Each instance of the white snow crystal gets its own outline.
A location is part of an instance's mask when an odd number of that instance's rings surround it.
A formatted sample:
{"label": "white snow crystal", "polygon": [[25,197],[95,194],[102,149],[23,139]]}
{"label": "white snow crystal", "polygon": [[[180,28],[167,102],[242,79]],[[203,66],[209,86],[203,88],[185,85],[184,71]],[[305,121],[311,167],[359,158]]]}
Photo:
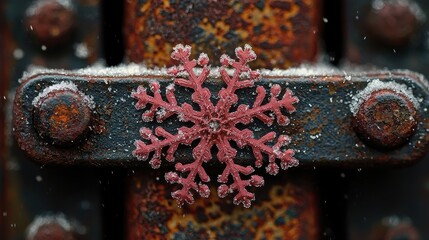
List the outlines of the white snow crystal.
{"label": "white snow crystal", "polygon": [[90,109],[94,109],[95,105],[94,101],[92,96],[88,96],[79,91],[77,87],[74,83],[70,82],[67,82],[63,81],[63,82],[56,84],[50,86],[46,88],[33,99],[32,104],[33,106],[37,106],[37,105],[41,99],[45,97],[50,93],[54,91],[65,90],[67,90],[75,92],[83,96],[87,104]]}
{"label": "white snow crystal", "polygon": [[368,83],[367,87],[358,93],[353,97],[349,107],[354,116],[358,113],[359,107],[364,101],[370,97],[371,93],[378,90],[387,89],[393,90],[394,92],[405,95],[413,104],[417,110],[419,107],[419,101],[415,98],[411,89],[405,85],[394,82],[389,82],[381,81],[378,79],[374,79]]}
{"label": "white snow crystal", "polygon": [[40,8],[45,4],[48,2],[55,2],[64,7],[73,11],[75,9],[71,0],[37,0],[33,2],[33,4],[29,7],[27,8],[26,12],[26,16],[32,16],[38,13]]}

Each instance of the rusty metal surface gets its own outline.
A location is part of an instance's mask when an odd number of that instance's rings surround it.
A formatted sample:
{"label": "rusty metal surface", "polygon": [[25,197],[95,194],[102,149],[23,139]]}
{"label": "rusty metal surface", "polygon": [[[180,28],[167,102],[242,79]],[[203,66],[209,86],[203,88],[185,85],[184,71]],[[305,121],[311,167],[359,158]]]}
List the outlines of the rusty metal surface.
{"label": "rusty metal surface", "polygon": [[274,0],[252,1],[193,1],[189,0],[183,1],[144,1],[132,0],[125,2],[125,11],[126,17],[124,27],[126,50],[126,55],[131,62],[143,62],[149,66],[162,66],[171,64],[169,56],[173,46],[179,43],[189,44],[198,52],[206,52],[211,59],[218,59],[223,51],[233,52],[235,47],[247,43],[251,44],[259,54],[255,64],[257,67],[272,68],[283,68],[314,60],[318,50],[319,24],[321,20],[320,0],[307,0],[285,1]]}
{"label": "rusty metal surface", "polygon": [[[285,128],[275,124],[270,127],[263,128],[256,134],[262,134],[266,131],[274,131],[279,134],[286,133],[292,138],[291,148],[296,150],[296,158],[305,166],[327,165],[334,166],[375,166],[404,164],[414,162],[423,156],[428,149],[429,136],[426,130],[429,126],[428,107],[428,87],[420,76],[410,72],[393,71],[355,74],[350,76],[325,74],[308,77],[291,76],[279,77],[263,77],[258,84],[267,88],[272,82],[291,89],[301,101],[296,105],[297,111],[290,116],[291,124]],[[152,80],[160,80],[162,90],[172,81],[170,77],[125,77],[81,76],[70,74],[63,75],[55,74],[35,75],[26,80],[17,91],[14,107],[14,119],[15,135],[21,148],[35,160],[44,164],[52,163],[66,165],[74,164],[95,165],[148,166],[143,162],[137,160],[131,153],[134,148],[134,141],[139,138],[139,128],[143,125],[152,129],[160,124],[154,123],[142,123],[141,112],[134,108],[135,101],[131,97],[131,91],[140,85],[147,86]],[[398,148],[388,151],[366,146],[353,130],[352,123],[353,115],[350,109],[350,105],[355,95],[377,79],[386,82],[394,82],[410,87],[415,98],[419,100],[421,106],[417,109],[418,123],[415,132],[410,138],[408,143]],[[72,82],[85,94],[92,97],[95,105],[93,113],[97,114],[91,132],[81,144],[67,148],[47,144],[34,129],[33,108],[33,100],[44,88],[60,82]],[[169,119],[162,124],[168,131],[174,133],[181,123],[174,119]],[[244,90],[239,95],[242,99],[240,103],[250,104],[253,100],[252,90]],[[251,152],[244,148],[236,157],[239,162],[252,161]],[[179,104],[189,99],[190,94],[179,88],[176,93]],[[178,153],[185,163],[190,158],[191,150],[179,149]],[[207,86],[217,92],[221,87],[220,81],[208,81]],[[256,122],[250,125],[251,130],[262,126]]]}
{"label": "rusty metal surface", "polygon": [[75,19],[75,9],[64,5],[54,0],[50,1],[34,1],[27,11],[27,16],[25,20],[25,25],[27,29],[30,29],[31,36],[34,37],[37,43],[45,45],[48,48],[62,46],[68,43],[76,26]]}
{"label": "rusty metal surface", "polygon": [[420,20],[411,6],[407,2],[391,1],[385,1],[385,4],[379,4],[384,1],[379,1],[378,6],[374,0],[372,9],[365,13],[363,27],[368,36],[381,45],[385,45],[393,47],[402,47],[410,42],[418,30],[420,24]]}
{"label": "rusty metal surface", "polygon": [[[75,27],[63,32],[63,28],[67,28],[64,24],[58,25],[59,18],[64,17],[58,15],[58,12],[48,10],[38,14],[45,19],[37,21],[35,26],[30,22],[31,17],[28,9],[34,4],[42,1],[24,0],[6,0],[8,10],[5,15],[7,28],[11,29],[11,39],[12,51],[8,57],[11,58],[12,65],[11,72],[11,87],[15,87],[19,84],[17,81],[27,69],[30,65],[41,66],[49,68],[72,69],[85,67],[90,64],[94,63],[100,56],[100,49],[99,39],[100,27],[99,0],[87,0],[71,1],[74,11],[74,20],[68,19],[64,23],[74,22]],[[35,35],[44,35],[44,32],[53,32],[53,37],[43,40],[38,39]],[[43,0],[47,2],[54,2],[58,0]]]}
{"label": "rusty metal surface", "polygon": [[361,139],[368,142],[376,147],[385,148],[393,148],[398,147],[407,142],[410,136],[412,136],[417,126],[416,113],[416,109],[412,102],[407,97],[392,90],[386,89],[388,90],[379,90],[372,92],[368,99],[367,99],[361,104],[357,113],[353,120],[353,126]]}
{"label": "rusty metal surface", "polygon": [[[23,0],[1,0],[0,33],[0,118],[0,132],[2,136],[0,142],[0,164],[5,169],[0,174],[4,181],[6,187],[0,194],[0,200],[3,204],[0,209],[0,238],[7,240],[24,239],[26,228],[36,216],[50,212],[61,212],[81,220],[87,229],[86,236],[90,239],[101,239],[101,211],[99,207],[101,200],[98,193],[101,189],[97,173],[83,169],[78,170],[55,168],[50,169],[42,165],[35,164],[22,154],[12,136],[12,105],[14,92],[19,84],[18,80],[30,65],[68,69],[81,68],[95,62],[100,57],[99,30],[100,17],[98,0],[85,0],[71,1],[75,8],[74,19],[76,24],[68,34],[61,34],[61,28],[64,24],[57,25],[58,21],[63,15],[55,9],[42,11],[41,15],[30,23],[27,10],[32,5],[43,1]],[[56,36],[60,36],[55,44],[50,41],[39,41],[34,34],[40,30],[42,35],[47,31]],[[85,182],[88,189],[82,188],[82,184],[75,179]],[[56,0],[47,0],[51,3]]]}
{"label": "rusty metal surface", "polygon": [[[429,239],[429,231],[427,223],[429,222],[429,212],[427,206],[429,199],[429,183],[428,179],[429,165],[429,155],[422,157],[422,161],[410,167],[398,169],[385,169],[381,171],[369,171],[364,169],[353,178],[348,191],[349,205],[347,212],[348,239],[353,240],[368,239],[372,240],[381,239]],[[362,0],[358,1],[348,0],[346,4],[346,26],[347,32],[346,39],[347,60],[359,64],[374,65],[391,68],[402,68],[420,72],[429,77],[429,69],[426,65],[429,61],[429,37],[428,33],[429,27],[429,1],[423,0],[396,1],[396,6],[380,5],[378,13],[370,8],[373,3],[389,2],[385,1]],[[415,22],[415,16],[410,15],[409,8],[410,4],[417,4],[427,20]],[[385,225],[386,219],[395,224]],[[396,234],[396,238],[392,237],[392,233]],[[408,219],[404,225],[403,219]],[[374,35],[374,30],[379,32]]]}
{"label": "rusty metal surface", "polygon": [[182,208],[178,208],[175,202],[171,200],[169,194],[173,189],[158,178],[163,177],[144,171],[140,171],[131,177],[128,183],[127,216],[127,240],[139,239],[232,239],[300,239],[304,240],[318,239],[319,227],[317,200],[312,178],[305,175],[294,175],[287,177],[283,176],[277,179],[269,178],[264,189],[258,190],[256,202],[249,210],[232,204],[232,199],[225,201],[214,194],[210,196],[208,200],[199,199],[192,205]]}
{"label": "rusty metal surface", "polygon": [[72,144],[78,142],[79,138],[87,132],[91,121],[91,110],[84,98],[85,97],[78,92],[67,90],[58,90],[51,92],[37,102],[34,111],[34,122],[36,130],[41,138],[57,145]]}
{"label": "rusty metal surface", "polygon": [[[347,0],[345,9],[346,33],[345,40],[346,60],[356,64],[369,65],[374,65],[379,67],[398,68],[416,71],[428,76],[429,70],[426,63],[429,61],[429,34],[428,36],[429,25],[427,20],[429,17],[429,2],[425,0],[411,0],[407,1],[385,0],[359,0],[361,1]],[[379,8],[379,10],[375,10],[374,7]],[[383,1],[387,3],[382,5]]]}

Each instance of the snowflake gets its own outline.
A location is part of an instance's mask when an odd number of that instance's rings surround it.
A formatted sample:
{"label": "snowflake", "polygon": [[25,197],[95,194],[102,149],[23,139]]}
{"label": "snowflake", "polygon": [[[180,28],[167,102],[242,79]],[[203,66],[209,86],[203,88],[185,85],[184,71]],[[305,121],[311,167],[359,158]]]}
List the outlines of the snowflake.
{"label": "snowflake", "polygon": [[[210,74],[209,59],[205,53],[200,54],[198,60],[190,60],[191,47],[180,44],[174,47],[171,58],[180,61],[181,64],[168,69],[168,73],[175,76],[174,84],[167,86],[164,101],[161,95],[159,82],[150,82],[150,91],[154,94],[149,96],[147,88],[140,86],[131,96],[139,101],[134,105],[138,110],[146,108],[147,103],[152,106],[141,116],[144,121],[152,121],[155,116],[159,123],[176,114],[180,121],[193,123],[192,127],[179,127],[177,134],[171,134],[161,127],[157,127],[154,132],[147,128],[141,128],[140,133],[144,141],[139,140],[135,142],[136,148],[132,153],[140,160],[146,160],[153,154],[149,163],[155,169],[160,167],[162,157],[171,162],[175,161],[174,155],[180,144],[191,145],[195,140],[199,140],[193,151],[193,162],[186,164],[176,163],[174,172],[165,173],[165,178],[168,183],[176,183],[181,185],[180,189],[172,193],[172,197],[176,199],[180,207],[185,203],[193,204],[194,200],[192,190],[198,192],[201,197],[207,198],[210,194],[210,188],[205,184],[211,180],[202,165],[213,159],[211,150],[215,145],[218,151],[216,158],[219,162],[225,165],[223,172],[219,175],[217,181],[222,184],[217,189],[219,197],[224,198],[227,194],[237,192],[232,201],[237,205],[242,203],[247,209],[255,198],[254,193],[247,191],[249,186],[260,187],[265,183],[262,176],[252,175],[255,169],[251,166],[242,166],[234,162],[238,151],[231,146],[231,141],[235,142],[239,148],[250,147],[253,152],[256,167],[262,167],[264,160],[263,154],[267,155],[268,163],[265,170],[272,175],[276,175],[279,170],[278,159],[282,170],[298,165],[298,161],[293,157],[294,153],[293,149],[283,149],[290,143],[290,138],[285,135],[279,136],[273,147],[265,144],[276,139],[276,132],[270,132],[259,139],[255,139],[253,132],[249,129],[239,130],[237,124],[250,124],[255,117],[267,125],[273,124],[275,115],[278,125],[287,125],[290,121],[282,112],[283,108],[290,113],[295,111],[293,104],[298,102],[298,98],[287,88],[282,98],[278,98],[282,90],[280,86],[276,84],[270,87],[270,98],[263,104],[266,94],[265,88],[261,86],[256,87],[257,95],[252,107],[242,104],[234,111],[230,111],[232,107],[237,104],[239,99],[235,92],[239,89],[254,87],[254,82],[260,78],[260,73],[249,68],[247,64],[256,59],[256,55],[249,45],[245,45],[244,49],[240,47],[235,50],[238,61],[234,60],[225,54],[221,56],[220,61],[222,65],[219,69],[220,76],[227,87],[221,89],[218,94],[218,100],[216,104],[211,102],[212,91],[202,85]],[[198,105],[199,109],[195,109],[188,103],[178,104],[175,97],[174,90],[175,85],[192,89],[193,93],[191,97],[192,102]],[[251,175],[246,179],[242,179],[242,175]],[[232,72],[228,73],[227,67],[232,68]],[[165,157],[162,151],[166,148]],[[198,64],[202,68],[195,68]]]}

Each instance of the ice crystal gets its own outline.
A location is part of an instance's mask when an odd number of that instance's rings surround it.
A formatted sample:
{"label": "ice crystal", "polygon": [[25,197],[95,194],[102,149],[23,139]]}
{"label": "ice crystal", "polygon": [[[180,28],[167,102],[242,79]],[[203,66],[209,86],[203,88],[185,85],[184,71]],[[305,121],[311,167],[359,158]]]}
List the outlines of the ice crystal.
{"label": "ice crystal", "polygon": [[[168,73],[175,76],[174,84],[166,87],[166,100],[162,99],[159,82],[151,82],[149,90],[141,85],[132,93],[132,97],[138,100],[135,106],[138,110],[147,109],[142,116],[143,121],[153,121],[154,116],[159,123],[174,115],[184,122],[192,122],[192,127],[180,127],[177,134],[171,134],[161,127],[157,127],[154,131],[144,127],[139,131],[143,140],[135,141],[136,149],[132,152],[139,160],[146,160],[153,154],[149,162],[153,168],[159,168],[163,159],[171,162],[175,161],[175,153],[179,145],[189,145],[196,140],[200,140],[193,150],[193,162],[185,164],[178,162],[175,166],[175,171],[166,173],[165,178],[168,183],[181,185],[180,189],[172,193],[172,197],[176,199],[180,207],[185,203],[193,204],[194,200],[193,191],[206,198],[210,195],[210,188],[205,184],[211,180],[204,168],[203,164],[213,160],[211,149],[216,146],[218,152],[216,158],[224,167],[223,172],[218,176],[217,181],[222,184],[218,187],[218,195],[222,198],[235,191],[233,202],[248,207],[255,198],[254,193],[249,192],[248,186],[261,187],[264,183],[263,177],[253,174],[254,170],[253,166],[243,166],[235,162],[237,151],[230,143],[235,142],[239,148],[250,147],[253,152],[256,167],[262,167],[265,154],[267,158],[266,172],[275,176],[279,170],[279,166],[284,169],[298,165],[298,161],[293,157],[294,153],[293,149],[285,149],[291,139],[285,135],[280,135],[272,146],[266,144],[275,140],[276,136],[275,132],[270,132],[258,139],[255,138],[252,130],[248,129],[239,130],[235,125],[239,124],[248,125],[255,117],[267,125],[273,124],[275,115],[278,125],[287,125],[290,119],[282,113],[283,109],[290,113],[295,111],[293,104],[298,103],[298,98],[294,96],[291,90],[286,89],[281,97],[282,89],[277,83],[271,86],[269,99],[264,103],[267,93],[263,86],[256,86],[256,98],[252,107],[241,103],[236,110],[232,111],[232,106],[238,103],[239,98],[236,94],[237,89],[251,88],[260,77],[260,73],[249,68],[248,63],[256,59],[256,55],[249,45],[237,48],[235,54],[238,60],[234,60],[226,54],[221,56],[220,61],[222,65],[219,69],[219,74],[226,86],[218,92],[218,100],[216,104],[211,102],[212,92],[203,85],[212,70],[208,67],[209,57],[202,52],[197,60],[190,60],[191,47],[180,44],[174,47],[171,58],[180,62],[180,65],[168,69]],[[194,109],[190,103],[177,104],[173,85],[192,89],[191,101],[199,106],[198,110]],[[201,67],[201,71],[194,71],[197,66]],[[166,148],[165,155],[161,152]],[[247,175],[247,179],[242,178]]]}

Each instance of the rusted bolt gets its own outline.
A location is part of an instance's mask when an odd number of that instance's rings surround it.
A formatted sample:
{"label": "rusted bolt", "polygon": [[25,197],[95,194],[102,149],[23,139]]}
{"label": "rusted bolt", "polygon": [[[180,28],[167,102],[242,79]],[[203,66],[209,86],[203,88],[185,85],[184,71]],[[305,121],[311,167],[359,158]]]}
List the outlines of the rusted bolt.
{"label": "rusted bolt", "polygon": [[62,214],[56,215],[49,215],[36,217],[31,224],[27,227],[27,234],[26,240],[76,240],[84,234],[85,228],[83,227],[75,221],[71,221]]}
{"label": "rusted bolt", "polygon": [[412,223],[410,219],[406,218],[402,219],[396,216],[390,216],[382,219],[381,224],[376,225],[373,231],[370,239],[373,240],[420,240],[420,235],[418,231]]}
{"label": "rusted bolt", "polygon": [[390,89],[381,89],[372,92],[360,105],[356,114],[353,120],[354,129],[361,139],[369,144],[377,147],[390,148],[395,148],[400,146],[406,142],[416,129],[417,124],[416,117],[416,109],[413,103],[408,97],[403,94]]}
{"label": "rusted bolt", "polygon": [[393,47],[400,47],[405,45],[410,41],[417,31],[420,24],[425,18],[425,16],[419,6],[414,1],[390,0],[374,0],[372,6],[365,19],[364,26],[369,37],[369,39],[372,39],[386,46]]}
{"label": "rusted bolt", "polygon": [[91,119],[91,100],[82,93],[78,91],[76,86],[70,83],[60,83],[47,88],[33,101],[34,108],[34,124],[37,131],[42,138],[54,144],[61,145],[74,143],[82,137],[89,130]]}
{"label": "rusted bolt", "polygon": [[45,45],[45,47],[55,47],[65,42],[70,36],[75,26],[74,22],[75,14],[72,4],[70,0],[39,0],[41,1],[36,1],[26,10],[27,17],[26,22],[27,28],[37,40],[39,44]]}

